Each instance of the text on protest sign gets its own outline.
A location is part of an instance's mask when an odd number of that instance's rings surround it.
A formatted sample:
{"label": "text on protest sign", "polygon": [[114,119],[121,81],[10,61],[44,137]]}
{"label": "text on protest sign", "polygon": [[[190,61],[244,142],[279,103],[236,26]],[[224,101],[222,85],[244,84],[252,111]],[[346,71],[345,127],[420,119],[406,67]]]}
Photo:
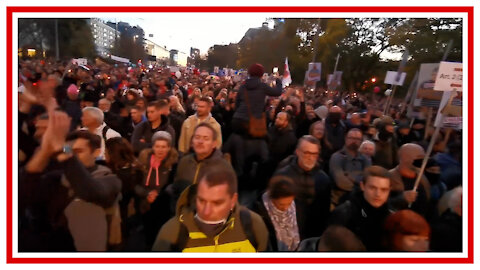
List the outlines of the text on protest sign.
{"label": "text on protest sign", "polygon": [[440,62],[439,68],[435,82],[434,90],[441,91],[451,91],[455,90],[458,91],[462,91],[463,83],[463,70],[462,63],[446,62]]}

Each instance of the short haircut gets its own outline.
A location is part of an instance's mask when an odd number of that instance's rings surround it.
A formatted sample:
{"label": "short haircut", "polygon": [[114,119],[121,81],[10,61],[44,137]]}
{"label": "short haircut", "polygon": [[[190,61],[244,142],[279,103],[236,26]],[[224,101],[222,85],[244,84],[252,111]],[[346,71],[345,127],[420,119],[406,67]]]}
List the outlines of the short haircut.
{"label": "short haircut", "polygon": [[309,143],[314,144],[318,146],[319,150],[321,149],[320,142],[318,139],[311,135],[303,135],[298,141],[296,149],[299,149],[301,145],[304,141]]}
{"label": "short haircut", "polygon": [[363,136],[363,134],[362,130],[361,130],[357,128],[351,128],[346,134],[347,137],[349,133],[354,132],[358,132],[362,134]]}
{"label": "short haircut", "polygon": [[332,225],[327,228],[323,233],[318,244],[317,249],[319,251],[329,251],[333,252],[352,251],[366,251],[365,247],[361,240],[351,231],[345,227],[337,225]]}
{"label": "short haircut", "polygon": [[286,114],[286,118],[288,123],[290,123],[291,119],[291,117],[290,113],[283,111],[281,111],[277,113],[277,118],[279,114],[284,113]]}
{"label": "short haircut", "polygon": [[163,99],[159,99],[161,100],[157,100],[149,102],[147,107],[154,107],[158,110],[162,109],[168,106],[169,106],[169,102]]}
{"label": "short haircut", "polygon": [[205,127],[211,130],[212,134],[212,140],[215,141],[216,141],[219,135],[215,129],[209,124],[205,122],[203,122],[199,124],[195,127],[193,134],[195,134],[198,128],[203,127]]}
{"label": "short haircut", "polygon": [[207,96],[202,96],[198,101],[206,102],[207,104],[212,105],[213,101],[212,101],[211,97]]}
{"label": "short haircut", "polygon": [[95,134],[93,134],[86,130],[78,130],[73,132],[72,132],[67,135],[66,141],[70,141],[80,139],[84,139],[88,141],[88,144],[92,152],[96,150],[97,149],[101,148],[101,142],[102,138],[99,136]]}
{"label": "short haircut", "polygon": [[377,177],[386,178],[390,180],[390,184],[392,182],[391,179],[391,175],[389,171],[381,166],[374,165],[364,169],[363,176],[363,182],[365,185],[369,177]]}
{"label": "short haircut", "polygon": [[86,112],[90,114],[92,117],[96,119],[98,124],[102,124],[104,121],[104,113],[103,111],[96,107],[86,107],[81,111],[84,113]]}
{"label": "short haircut", "polygon": [[[319,121],[316,121],[310,125],[309,130],[309,134],[312,135],[313,133],[313,129],[314,131],[315,126],[320,125],[324,126],[325,128],[325,122],[321,120],[317,120]],[[324,132],[325,134],[325,131]]]}
{"label": "short haircut", "polygon": [[172,145],[172,137],[169,132],[163,131],[158,131],[154,133],[151,140],[152,146],[157,142],[155,141],[161,140],[165,141],[170,148]]}
{"label": "short haircut", "polygon": [[215,166],[203,175],[198,182],[199,185],[204,180],[209,187],[225,184],[228,186],[227,191],[232,197],[237,191],[237,178],[236,174],[232,171],[224,168],[215,168]]}
{"label": "short haircut", "polygon": [[130,107],[130,112],[133,108],[134,109],[138,111],[143,112],[144,110],[140,107],[136,105]]}
{"label": "short haircut", "polygon": [[276,199],[294,196],[296,195],[296,188],[294,183],[292,179],[286,176],[280,175],[278,175],[271,178],[270,181],[268,189],[269,193],[268,193],[270,198],[272,199]]}
{"label": "short haircut", "polygon": [[111,101],[106,98],[103,98],[99,100],[99,104],[101,101],[104,101],[111,105]]}

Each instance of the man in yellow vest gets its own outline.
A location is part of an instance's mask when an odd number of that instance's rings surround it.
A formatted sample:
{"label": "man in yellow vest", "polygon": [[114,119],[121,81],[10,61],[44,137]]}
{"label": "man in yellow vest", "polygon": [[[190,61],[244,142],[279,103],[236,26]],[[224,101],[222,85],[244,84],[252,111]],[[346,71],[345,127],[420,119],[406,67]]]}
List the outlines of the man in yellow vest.
{"label": "man in yellow vest", "polygon": [[197,184],[190,186],[178,199],[176,216],[169,220],[161,229],[151,250],[156,251],[199,252],[253,252],[266,251],[268,246],[268,231],[261,217],[244,207],[237,204],[237,177],[231,170],[214,170],[206,173]]}

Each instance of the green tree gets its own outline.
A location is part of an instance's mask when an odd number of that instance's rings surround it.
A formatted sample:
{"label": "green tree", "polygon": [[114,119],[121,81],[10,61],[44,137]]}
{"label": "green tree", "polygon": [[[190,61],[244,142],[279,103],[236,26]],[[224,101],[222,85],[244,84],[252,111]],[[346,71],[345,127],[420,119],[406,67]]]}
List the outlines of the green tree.
{"label": "green tree", "polygon": [[213,71],[215,65],[221,68],[226,67],[232,68],[236,68],[236,63],[238,56],[238,44],[230,44],[228,45],[215,45],[211,47],[208,52],[207,63],[206,63],[209,70]]}
{"label": "green tree", "polygon": [[[95,47],[92,33],[90,28],[85,19],[73,18],[62,18],[57,19],[58,25],[59,54],[61,58],[84,57],[91,58],[95,56]],[[34,48],[41,51],[45,50],[48,56],[55,56],[55,19],[19,19],[18,29],[19,37],[19,47],[26,48]]]}

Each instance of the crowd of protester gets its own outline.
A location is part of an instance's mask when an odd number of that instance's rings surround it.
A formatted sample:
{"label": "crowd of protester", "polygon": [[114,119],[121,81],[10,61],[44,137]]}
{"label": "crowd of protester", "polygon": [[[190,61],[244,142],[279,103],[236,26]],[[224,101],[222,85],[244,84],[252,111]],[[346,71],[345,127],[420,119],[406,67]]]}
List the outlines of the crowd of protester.
{"label": "crowd of protester", "polygon": [[[89,65],[78,65],[67,62],[29,59],[19,62],[18,125],[18,247],[20,252],[37,251],[223,251],[209,248],[210,237],[215,248],[223,243],[236,243],[239,251],[413,251],[462,252],[462,134],[460,130],[442,129],[417,189],[413,190],[433,130],[426,117],[408,118],[402,100],[395,100],[387,114],[383,113],[387,97],[378,94],[341,91],[321,88],[309,89],[295,85],[283,88],[277,73],[266,77],[260,63],[248,67],[248,77],[208,75],[190,67],[174,73],[168,67],[97,63]],[[261,119],[265,119],[267,130],[262,136],[252,135],[250,126],[253,118]],[[228,188],[225,199],[208,197],[220,193],[215,188],[224,183]],[[253,248],[242,244],[246,238]]]}

